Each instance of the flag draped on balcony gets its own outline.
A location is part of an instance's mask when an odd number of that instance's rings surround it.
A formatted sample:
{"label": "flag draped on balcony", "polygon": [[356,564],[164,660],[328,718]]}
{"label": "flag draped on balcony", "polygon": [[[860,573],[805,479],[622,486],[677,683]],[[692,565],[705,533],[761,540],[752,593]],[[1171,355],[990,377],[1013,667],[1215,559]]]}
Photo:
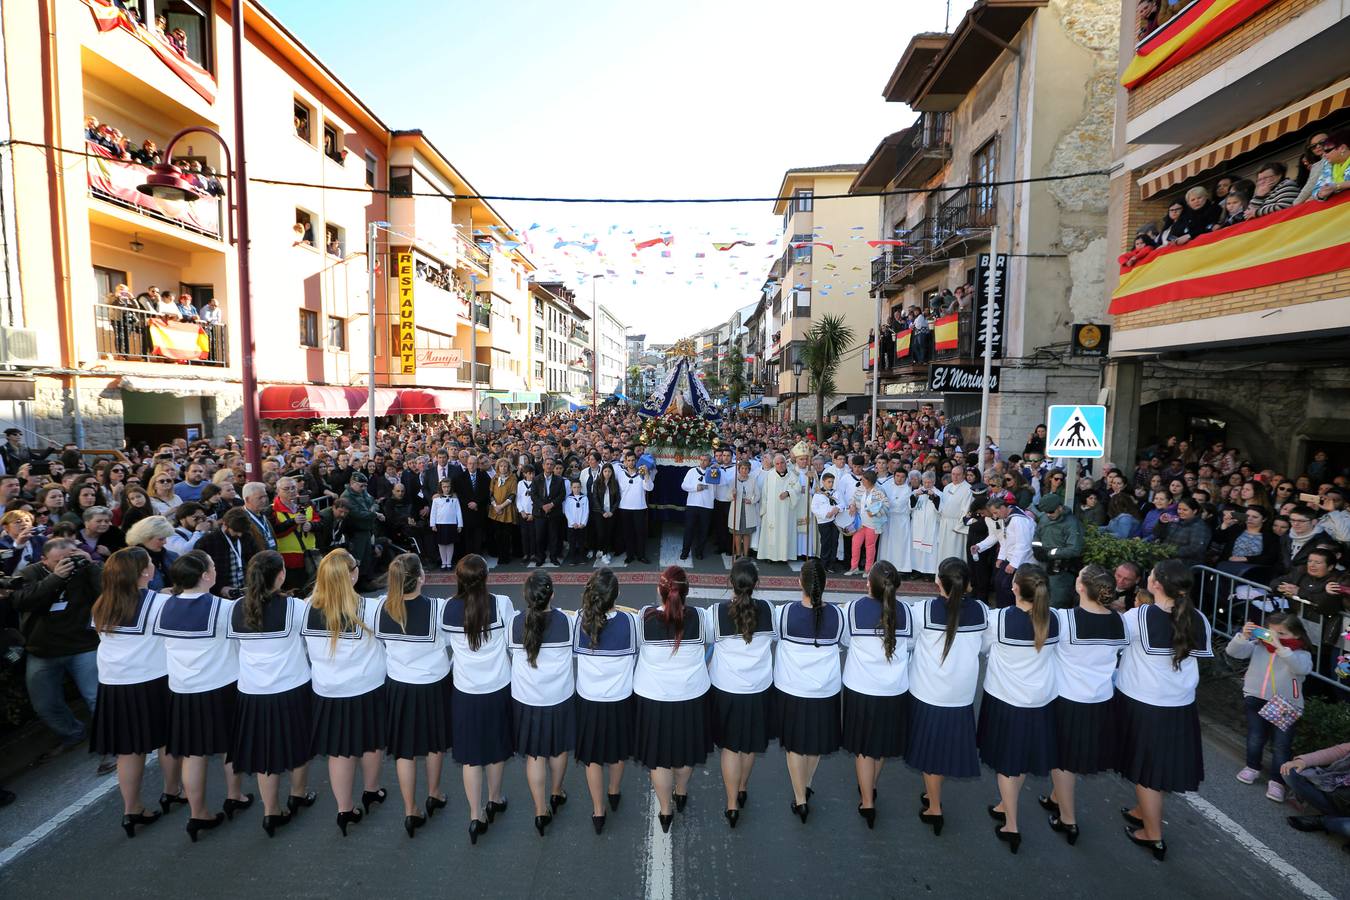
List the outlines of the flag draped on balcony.
{"label": "flag draped on balcony", "polygon": [[132,19],[126,11],[117,7],[112,0],[83,0],[91,11],[98,31],[107,32],[120,29],[130,34],[153,52],[159,59],[194,91],[209,103],[214,102],[217,84],[212,74],[172,46],[167,39]]}
{"label": "flag draped on balcony", "polygon": [[1189,8],[1171,20],[1142,43],[1121,78],[1122,85],[1131,91],[1196,54],[1248,19],[1272,4],[1275,0],[1197,0]]}
{"label": "flag draped on balcony", "polygon": [[935,350],[944,350],[955,349],[959,346],[958,331],[959,314],[952,314],[935,320],[934,325]]}
{"label": "flag draped on balcony", "polygon": [[148,320],[148,326],[151,339],[152,353],[157,356],[180,361],[208,359],[210,350],[209,338],[205,330],[200,324],[153,318]]}

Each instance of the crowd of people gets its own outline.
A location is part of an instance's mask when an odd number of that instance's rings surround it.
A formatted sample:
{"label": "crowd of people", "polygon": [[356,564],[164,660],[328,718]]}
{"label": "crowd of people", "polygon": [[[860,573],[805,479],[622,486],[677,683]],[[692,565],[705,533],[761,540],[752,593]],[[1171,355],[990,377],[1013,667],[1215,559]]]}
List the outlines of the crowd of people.
{"label": "crowd of people", "polygon": [[[389,582],[404,584],[402,599],[415,598],[427,567],[457,568],[458,597],[464,600],[466,570],[523,560],[534,571],[525,598],[528,609],[547,591],[544,568],[588,562],[598,569],[650,560],[648,502],[657,463],[640,439],[641,421],[622,407],[595,412],[536,416],[508,423],[499,430],[471,430],[464,424],[391,426],[377,431],[372,456],[361,433],[289,432],[265,439],[262,470],[250,478],[238,443],[174,442],[155,447],[133,447],[116,456],[92,460],[73,445],[36,451],[27,446],[19,429],[9,429],[0,456],[6,474],[0,476],[0,567],[9,593],[0,612],[27,655],[26,680],[35,711],[62,739],[53,756],[81,746],[90,733],[64,702],[62,685],[69,676],[95,714],[94,734],[98,735],[98,709],[117,710],[100,699],[103,648],[109,633],[120,633],[133,606],[142,626],[172,609],[168,597],[197,598],[179,624],[160,634],[170,646],[193,626],[207,627],[202,610],[209,606],[221,626],[212,633],[240,635],[248,629],[228,618],[253,603],[249,627],[261,628],[257,606],[263,596],[292,597],[269,629],[291,633],[285,623],[295,616],[296,632],[308,634],[310,674],[304,680],[293,650],[286,670],[290,694],[313,682],[316,697],[306,713],[321,717],[324,703],[316,654],[321,645],[357,651],[348,633],[362,615],[374,616],[378,603],[357,598],[362,614],[349,609],[344,589],[317,619],[314,610],[327,566],[343,565],[340,580],[329,570],[328,591],[343,579],[356,592],[394,597]],[[1301,680],[1334,657],[1342,613],[1350,610],[1342,590],[1342,555],[1350,530],[1344,476],[1321,452],[1294,478],[1244,462],[1241,453],[1217,443],[1201,452],[1184,440],[1168,439],[1146,449],[1131,472],[1107,464],[1097,476],[1068,472],[1045,457],[1046,429],[1038,427],[1018,453],[1007,454],[991,441],[981,467],[967,437],[940,412],[928,407],[890,415],[877,422],[875,439],[869,437],[871,423],[829,423],[825,434],[802,433],[761,419],[725,422],[715,452],[687,471],[682,487],[686,493],[683,557],[702,557],[710,546],[733,557],[732,590],[765,564],[803,560],[812,577],[802,585],[809,599],[832,573],[867,574],[876,601],[884,601],[888,585],[912,578],[952,585],[952,565],[960,565],[960,590],[947,587],[990,625],[1040,602],[1041,582],[1052,620],[1070,628],[1063,616],[1084,608],[1084,571],[1102,608],[1135,623],[1145,642],[1162,634],[1165,622],[1142,624],[1183,599],[1194,607],[1196,585],[1190,572],[1194,564],[1212,563],[1271,586],[1250,604],[1254,625],[1277,636],[1247,631],[1228,644],[1228,656],[1261,660],[1266,646],[1311,656],[1306,668],[1301,656],[1286,665],[1288,677],[1256,684],[1249,703],[1302,695]],[[669,661],[653,660],[655,685],[682,654],[669,652],[679,641],[720,646],[711,635],[750,631],[746,653],[760,631],[777,636],[778,663],[790,680],[793,666],[817,672],[806,660],[792,660],[796,645],[809,643],[797,629],[801,615],[810,623],[809,646],[818,653],[822,634],[834,633],[834,656],[849,640],[831,625],[840,611],[826,604],[819,616],[806,601],[803,612],[766,612],[755,627],[744,603],[731,618],[692,616],[661,620],[661,628],[674,629],[662,645]],[[192,758],[235,751],[222,736],[244,734],[233,719],[247,692],[242,667],[252,645],[242,636],[237,645],[221,643],[221,664],[176,676],[170,648],[168,694],[218,691],[238,683],[239,698],[218,708],[179,711],[214,716],[207,731],[192,730],[187,741],[176,755]],[[1109,597],[1105,590],[1106,576],[1081,564],[1087,531],[1099,528],[1124,536],[1140,536],[1170,544],[1188,584],[1172,583],[1159,595],[1159,576],[1125,562],[1110,574]],[[325,755],[350,764],[330,766],[338,803],[349,824],[355,820],[350,795],[358,760],[370,791],[378,791],[378,750],[392,749],[393,736],[379,730],[379,741],[369,746],[302,744],[294,733],[282,756],[299,766],[298,754]],[[382,619],[365,623],[384,648],[382,656],[368,649],[343,662],[333,674],[345,686],[329,690],[329,699],[348,699],[343,690],[384,682],[385,669],[375,678],[375,658],[385,659],[390,679],[398,680],[394,659],[405,645]],[[621,757],[680,764],[654,765],[664,817],[685,792],[688,753],[671,754],[671,747],[641,747],[641,703],[634,712],[634,748]],[[470,758],[482,767],[472,784],[487,783],[487,807],[470,798],[471,812],[480,825],[490,820],[492,804],[499,802],[500,762],[520,747],[513,740],[509,722],[486,753],[469,737]],[[107,592],[112,557],[136,563],[120,575],[122,585],[134,584],[139,601],[118,606],[124,615],[114,629],[89,630],[89,611]],[[503,673],[514,673],[516,646],[489,627],[487,636],[460,647],[454,642],[464,638],[463,618],[442,639],[452,646],[456,669],[499,637],[504,655],[481,693],[501,692]],[[1255,724],[1261,736],[1242,774],[1243,781],[1259,778],[1265,742],[1273,735],[1276,753],[1267,792],[1273,795],[1309,782],[1290,778],[1289,740]],[[833,748],[815,741],[822,719],[798,709],[806,725],[786,742],[795,788],[809,789],[815,747]],[[1132,835],[1161,853],[1160,808],[1153,794],[1142,793],[1131,815],[1149,823]],[[733,792],[748,776],[759,742],[752,741],[748,750],[732,749],[722,762],[729,775],[727,811],[739,813]],[[564,645],[570,648],[580,627],[572,620],[545,615],[548,638],[539,652],[546,657]],[[928,624],[913,633],[915,666],[928,628],[951,621],[935,609],[915,607],[891,623],[899,628],[914,619]],[[928,774],[944,774],[941,758],[959,759],[960,746],[940,743],[951,736],[942,730],[916,759],[929,760]],[[395,613],[400,628],[442,620],[444,600],[427,599],[414,617],[412,604]],[[166,795],[171,806],[180,782],[192,794],[201,783],[201,769],[182,768],[182,779],[166,766]],[[509,601],[473,613],[474,628],[493,622],[504,627],[512,618]],[[797,719],[782,714],[794,704],[776,702],[759,724],[777,735]],[[542,761],[556,784],[566,766],[556,762],[561,745],[555,742],[526,755]],[[103,770],[119,769],[120,745],[94,741]],[[512,698],[553,697],[557,678],[517,692],[511,679]],[[369,723],[389,715],[391,698],[381,698],[381,706],[345,710]],[[940,782],[929,782],[924,816],[941,816]],[[1013,824],[1000,834],[1016,834],[1016,811],[1006,793],[995,811]],[[414,692],[401,700],[424,712],[440,701]],[[1185,765],[1176,771],[1179,782],[1158,782],[1152,789],[1164,791],[1199,774]],[[550,733],[556,722],[527,721],[525,738]],[[410,660],[410,683],[421,684],[434,670]],[[903,739],[902,756],[911,747],[919,724],[910,700],[910,731]],[[600,801],[599,787],[618,783],[611,769],[609,783],[601,772],[587,782]],[[468,700],[471,736],[487,712]],[[199,795],[191,817],[200,823],[212,819]],[[648,619],[633,623],[634,648],[641,648]],[[247,802],[233,779],[227,805]],[[1020,686],[1008,697],[990,694],[1015,707],[1024,697]],[[1057,780],[1057,794],[1042,805],[1071,803]],[[1078,477],[1073,504],[1065,505],[1069,477]],[[793,797],[802,817],[808,800],[805,789]],[[1027,772],[1042,772],[1041,762],[1056,759],[1047,750]],[[276,826],[281,807],[268,801],[267,814]],[[654,686],[652,700],[684,702],[688,697],[667,698]],[[454,688],[473,695],[472,682],[461,682],[457,672]],[[985,724],[997,734],[1012,726],[1005,720]],[[684,716],[690,712],[660,707],[647,712]],[[838,727],[850,733],[847,700]],[[128,799],[127,816],[149,815]],[[306,805],[302,779],[291,800]],[[298,694],[288,699],[297,715],[305,700]],[[1207,626],[1192,648],[1208,648]],[[940,714],[924,726],[952,725]],[[1047,631],[1037,630],[1037,653],[1045,644]],[[635,649],[639,685],[643,682],[640,650]],[[250,574],[263,565],[268,576],[260,581]],[[1129,720],[1147,732],[1155,721]],[[1070,814],[1057,820],[1067,828],[1077,823]],[[663,590],[659,608],[669,611],[669,599]],[[543,627],[539,615],[519,619]],[[73,615],[52,615],[58,610],[85,610]],[[892,732],[885,747],[901,746]],[[536,801],[537,816],[552,815]],[[936,700],[931,705],[946,709],[954,704]],[[733,660],[728,666],[748,665],[752,660]],[[151,630],[135,632],[150,643]],[[990,713],[1006,711],[985,701]],[[413,733],[415,746],[430,747]],[[333,614],[342,624],[329,630]],[[1024,662],[1009,661],[1020,674]],[[713,686],[718,682],[715,648]],[[1280,642],[1298,642],[1297,652]],[[237,674],[225,659],[237,659]],[[1039,587],[1027,592],[1030,577]],[[598,800],[594,815],[605,815]],[[998,770],[1014,779],[1019,772]],[[885,653],[890,666],[896,651]]]}
{"label": "crowd of people", "polygon": [[[875,329],[869,329],[869,347],[875,347],[881,368],[891,369],[902,359],[917,363],[931,362],[936,355],[934,327],[937,318],[970,311],[975,301],[973,283],[961,283],[954,288],[945,288],[939,292],[935,292],[923,302],[909,306],[897,305],[891,309],[881,326],[879,339]],[[908,353],[901,353],[897,342],[908,331]]]}
{"label": "crowd of people", "polygon": [[[151,168],[163,162],[162,151],[152,139],[144,139],[138,147],[123,132],[91,115],[86,115],[84,121],[86,142],[103,150],[118,160]],[[217,174],[210,165],[194,159],[175,159],[174,163],[181,171],[182,177],[197,188],[203,196],[223,197],[226,192]]]}

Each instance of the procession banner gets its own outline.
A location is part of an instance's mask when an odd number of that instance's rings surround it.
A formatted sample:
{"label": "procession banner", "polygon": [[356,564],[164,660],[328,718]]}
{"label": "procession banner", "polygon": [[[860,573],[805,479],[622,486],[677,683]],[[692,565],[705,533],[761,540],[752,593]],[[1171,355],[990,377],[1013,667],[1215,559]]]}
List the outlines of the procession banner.
{"label": "procession banner", "polygon": [[1272,4],[1275,0],[1196,0],[1189,8],[1165,24],[1141,43],[1122,76],[1121,83],[1127,90],[1132,90],[1153,79],[1204,49],[1245,21]]}

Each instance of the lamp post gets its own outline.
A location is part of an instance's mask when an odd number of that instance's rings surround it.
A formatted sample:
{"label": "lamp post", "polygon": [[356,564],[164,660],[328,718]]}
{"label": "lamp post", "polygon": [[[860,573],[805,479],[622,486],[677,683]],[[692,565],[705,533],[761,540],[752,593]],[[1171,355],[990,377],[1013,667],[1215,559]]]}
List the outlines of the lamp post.
{"label": "lamp post", "polygon": [[598,332],[599,328],[598,311],[596,296],[596,282],[606,276],[603,274],[592,276],[592,324],[591,328],[592,360],[592,412],[594,413],[597,409],[598,365]]}
{"label": "lamp post", "polygon": [[376,368],[377,349],[376,326],[377,258],[377,236],[380,229],[389,229],[390,223],[385,221],[370,222],[367,239],[368,290],[368,360],[369,364],[368,395],[368,448],[369,458],[374,458],[376,451]]}
{"label": "lamp post", "polygon": [[799,358],[794,361],[792,366],[794,374],[794,387],[793,420],[795,423],[798,419],[798,406],[800,394],[800,378],[804,367],[802,360]]}

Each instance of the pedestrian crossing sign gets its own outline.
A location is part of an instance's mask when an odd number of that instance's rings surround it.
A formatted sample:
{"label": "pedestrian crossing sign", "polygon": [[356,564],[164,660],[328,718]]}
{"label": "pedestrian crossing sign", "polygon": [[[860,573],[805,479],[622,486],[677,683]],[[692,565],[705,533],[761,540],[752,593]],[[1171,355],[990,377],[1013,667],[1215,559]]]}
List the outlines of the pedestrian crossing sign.
{"label": "pedestrian crossing sign", "polygon": [[1096,405],[1053,405],[1048,408],[1047,432],[1050,437],[1046,449],[1046,456],[1057,458],[1086,458],[1095,459],[1104,457],[1105,407]]}

